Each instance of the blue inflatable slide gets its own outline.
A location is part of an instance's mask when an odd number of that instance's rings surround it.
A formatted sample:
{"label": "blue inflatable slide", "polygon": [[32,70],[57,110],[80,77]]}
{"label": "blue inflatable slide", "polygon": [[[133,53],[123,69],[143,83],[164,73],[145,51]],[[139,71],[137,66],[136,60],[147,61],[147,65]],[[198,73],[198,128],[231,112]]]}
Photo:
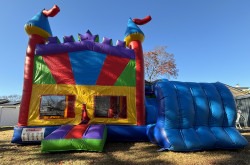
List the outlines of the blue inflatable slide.
{"label": "blue inflatable slide", "polygon": [[[210,150],[213,149],[236,149],[245,147],[248,143],[248,142],[238,131],[235,127],[236,109],[234,98],[228,88],[223,84],[218,82],[216,83],[194,83],[178,82],[165,80],[161,80],[152,85],[151,96],[153,97],[147,97],[151,94],[146,95],[146,104],[147,120],[148,124],[147,129],[147,135],[152,143],[158,144],[161,148],[161,150],[184,151]],[[155,111],[159,111],[157,115],[154,114]],[[156,119],[156,125],[152,120]],[[150,88],[145,90],[149,92]]]}

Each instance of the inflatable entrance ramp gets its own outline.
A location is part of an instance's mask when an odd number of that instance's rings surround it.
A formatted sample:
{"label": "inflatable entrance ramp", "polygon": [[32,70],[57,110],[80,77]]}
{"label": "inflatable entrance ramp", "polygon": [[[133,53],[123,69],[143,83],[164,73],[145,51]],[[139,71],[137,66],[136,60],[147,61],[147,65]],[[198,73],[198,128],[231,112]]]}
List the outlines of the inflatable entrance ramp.
{"label": "inflatable entrance ramp", "polygon": [[149,125],[147,131],[149,137],[152,142],[158,144],[163,150],[182,151],[211,150],[209,149],[237,149],[245,147],[248,143],[246,139],[241,135],[235,127],[236,109],[234,99],[228,88],[223,83],[188,83],[163,80],[154,84],[154,91],[156,98],[158,109],[158,116],[156,124]]}
{"label": "inflatable entrance ramp", "polygon": [[79,125],[63,125],[59,128],[46,137],[41,143],[41,148],[42,152],[55,152],[62,151],[81,150],[92,151],[101,152],[103,149],[106,140],[107,134],[107,130],[105,125],[96,124],[96,125],[81,124]]}

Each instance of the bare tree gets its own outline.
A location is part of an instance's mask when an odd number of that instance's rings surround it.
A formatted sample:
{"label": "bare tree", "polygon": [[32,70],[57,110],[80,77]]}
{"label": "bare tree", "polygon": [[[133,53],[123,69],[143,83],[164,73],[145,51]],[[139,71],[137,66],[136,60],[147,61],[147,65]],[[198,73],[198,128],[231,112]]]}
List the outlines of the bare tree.
{"label": "bare tree", "polygon": [[174,55],[167,52],[166,51],[166,46],[160,46],[158,47],[157,47],[153,50],[148,52],[144,52],[144,56],[145,74],[145,79],[150,82],[151,82],[157,79],[158,78],[168,78],[168,79],[172,77],[175,78],[178,76],[178,70],[176,67],[175,58],[174,60]]}
{"label": "bare tree", "polygon": [[11,101],[21,101],[21,95],[14,94],[12,95],[4,96],[0,96],[0,99],[5,99]]}

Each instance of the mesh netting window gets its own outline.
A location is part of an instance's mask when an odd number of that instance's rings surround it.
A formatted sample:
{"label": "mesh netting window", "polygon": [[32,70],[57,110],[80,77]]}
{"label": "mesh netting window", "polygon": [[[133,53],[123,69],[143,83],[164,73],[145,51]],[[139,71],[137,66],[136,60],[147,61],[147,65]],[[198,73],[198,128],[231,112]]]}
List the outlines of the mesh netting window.
{"label": "mesh netting window", "polygon": [[95,117],[112,118],[127,118],[127,103],[126,96],[95,96],[94,99],[94,105]]}
{"label": "mesh netting window", "polygon": [[40,106],[40,118],[45,119],[50,119],[67,118],[74,118],[75,116],[74,108],[75,100],[75,96],[73,95],[43,95],[42,97],[41,95]]}

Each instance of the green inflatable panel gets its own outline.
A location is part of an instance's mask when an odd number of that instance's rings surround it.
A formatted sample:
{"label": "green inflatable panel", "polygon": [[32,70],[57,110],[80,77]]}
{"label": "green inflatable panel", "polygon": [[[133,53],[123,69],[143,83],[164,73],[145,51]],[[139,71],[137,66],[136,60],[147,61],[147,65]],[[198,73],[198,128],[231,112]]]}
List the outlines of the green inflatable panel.
{"label": "green inflatable panel", "polygon": [[119,77],[114,85],[115,86],[136,86],[136,75],[135,64],[135,60],[130,60],[126,67]]}
{"label": "green inflatable panel", "polygon": [[35,56],[34,63],[34,69],[33,84],[56,84],[56,82],[51,73],[49,69],[43,59],[42,56]]}

